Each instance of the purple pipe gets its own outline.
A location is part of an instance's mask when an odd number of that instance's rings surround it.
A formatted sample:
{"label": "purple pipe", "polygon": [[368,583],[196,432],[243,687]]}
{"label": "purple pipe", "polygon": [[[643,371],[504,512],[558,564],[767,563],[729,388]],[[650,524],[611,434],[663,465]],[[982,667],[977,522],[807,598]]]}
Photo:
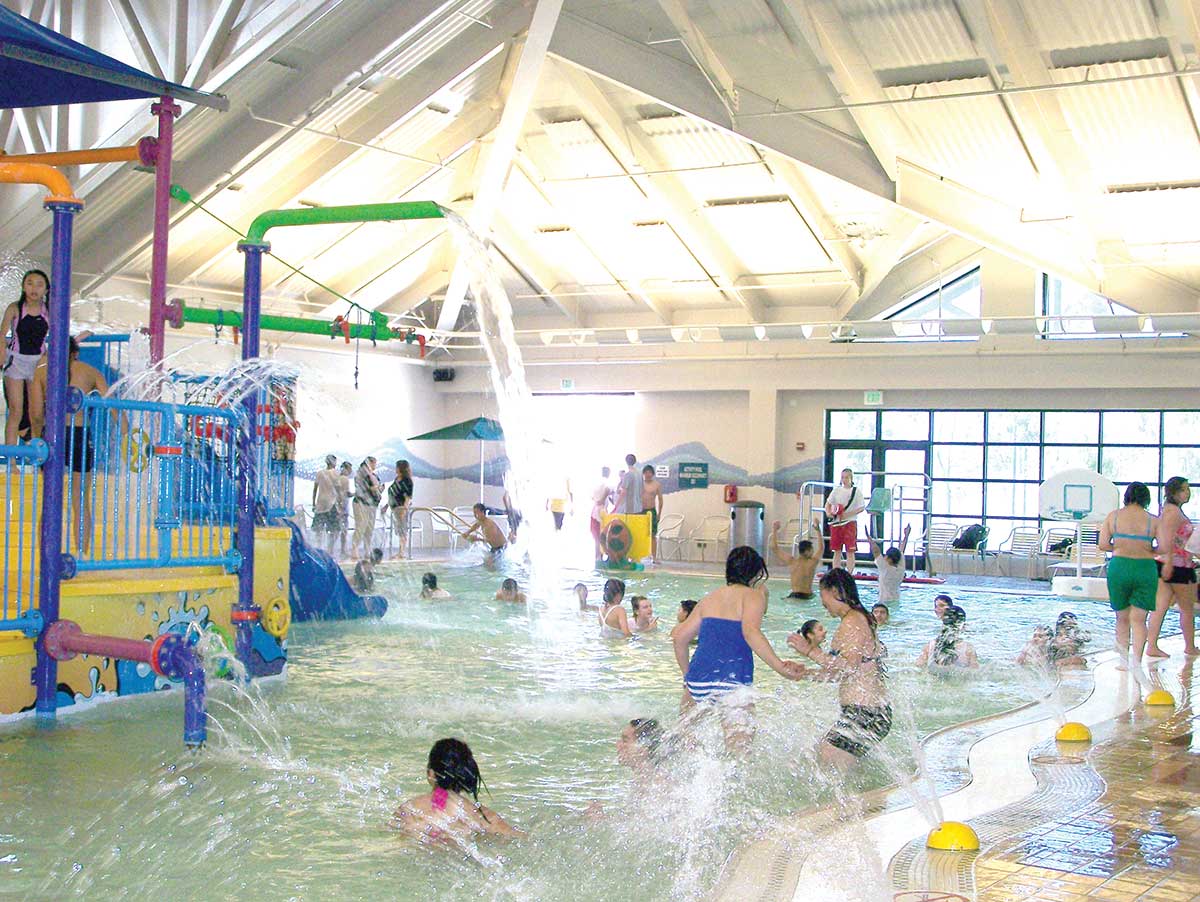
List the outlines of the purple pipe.
{"label": "purple pipe", "polygon": [[[59,590],[64,568],[64,559],[62,555],[64,446],[68,369],[69,305],[73,219],[82,204],[69,202],[51,202],[46,205],[53,215],[51,275],[49,306],[50,323],[44,437],[51,451],[43,466],[39,556],[40,560],[39,609],[47,629],[59,619]],[[57,706],[57,663],[46,651],[44,629],[36,644],[37,658],[34,676],[36,691],[35,714],[40,719],[54,719]]]}
{"label": "purple pipe", "polygon": [[158,118],[158,136],[154,146],[155,184],[149,325],[151,364],[157,364],[163,359],[166,315],[166,288],[172,155],[173,151],[173,122],[182,109],[167,95],[151,106],[151,113]]}
{"label": "purple pipe", "polygon": [[163,634],[153,641],[87,634],[73,621],[58,619],[45,630],[43,637],[47,656],[56,662],[71,660],[79,654],[87,654],[148,664],[156,674],[175,682],[182,681],[184,685],[184,741],[187,746],[195,748],[203,745],[206,740],[206,687],[204,670],[195,649],[180,635],[171,633]]}
{"label": "purple pipe", "polygon": [[[257,496],[257,464],[256,433],[258,400],[256,391],[248,391],[243,401],[244,422],[238,434],[239,460],[237,487],[237,550],[240,556],[238,576],[238,597],[233,618],[236,630],[235,651],[238,658],[246,667],[247,677],[252,676],[251,653],[253,625],[260,610],[254,603],[253,593],[254,577],[254,554]],[[237,248],[245,254],[242,338],[242,357],[245,362],[258,358],[260,349],[260,323],[262,256],[269,248],[268,244],[241,242]]]}

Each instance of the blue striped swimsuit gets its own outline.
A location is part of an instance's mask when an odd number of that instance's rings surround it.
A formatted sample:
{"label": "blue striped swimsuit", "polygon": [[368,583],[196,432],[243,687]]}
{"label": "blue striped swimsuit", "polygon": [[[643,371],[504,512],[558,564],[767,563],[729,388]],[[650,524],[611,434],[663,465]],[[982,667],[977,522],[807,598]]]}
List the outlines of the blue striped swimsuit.
{"label": "blue striped swimsuit", "polygon": [[706,617],[701,622],[697,646],[684,679],[684,684],[693,699],[699,701],[717,698],[730,691],[753,684],[753,654],[743,635],[741,620]]}

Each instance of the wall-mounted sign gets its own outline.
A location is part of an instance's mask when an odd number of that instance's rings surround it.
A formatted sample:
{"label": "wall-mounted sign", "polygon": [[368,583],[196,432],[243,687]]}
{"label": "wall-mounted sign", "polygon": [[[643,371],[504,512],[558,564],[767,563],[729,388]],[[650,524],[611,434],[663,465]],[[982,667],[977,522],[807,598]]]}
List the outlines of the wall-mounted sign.
{"label": "wall-mounted sign", "polygon": [[883,406],[883,394],[882,390],[869,390],[864,391],[863,402],[865,406]]}
{"label": "wall-mounted sign", "polygon": [[707,488],[709,484],[707,463],[679,463],[678,468],[678,485],[680,489],[699,488]]}
{"label": "wall-mounted sign", "polygon": [[560,381],[560,389],[563,391],[574,391],[575,385],[573,378],[562,378]]}
{"label": "wall-mounted sign", "polygon": [[655,465],[654,470],[656,479],[664,479],[670,477],[670,465]]}

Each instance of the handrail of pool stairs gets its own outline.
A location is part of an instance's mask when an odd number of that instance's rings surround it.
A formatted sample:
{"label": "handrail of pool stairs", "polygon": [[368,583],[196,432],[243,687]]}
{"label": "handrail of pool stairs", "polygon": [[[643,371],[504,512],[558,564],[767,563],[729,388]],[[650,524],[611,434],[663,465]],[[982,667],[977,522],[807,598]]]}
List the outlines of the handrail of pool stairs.
{"label": "handrail of pool stairs", "polygon": [[173,633],[162,634],[153,641],[87,634],[73,621],[60,619],[49,625],[44,635],[46,652],[56,661],[67,661],[79,654],[89,654],[147,664],[159,676],[174,682],[182,681],[184,688],[184,743],[191,748],[200,748],[207,738],[206,683],[203,666],[194,646],[183,636]]}
{"label": "handrail of pool stairs", "polygon": [[[252,222],[245,239],[237,244],[238,250],[245,254],[242,320],[242,361],[250,361],[259,357],[262,326],[261,304],[262,256],[271,249],[265,234],[276,227],[444,218],[444,210],[434,202],[417,201],[292,209],[276,209],[260,213]],[[238,593],[231,616],[235,629],[235,656],[245,665],[250,677],[253,623],[260,617],[261,609],[254,602],[254,532],[256,517],[257,462],[255,453],[256,435],[251,427],[239,431],[239,454],[241,462],[237,482],[237,549],[242,558],[238,573]],[[258,392],[249,390],[243,400],[246,424],[255,424],[258,405]]]}
{"label": "handrail of pool stairs", "polygon": [[[451,530],[457,532],[461,537],[463,530],[458,529],[453,521],[457,521],[465,529],[470,529],[472,525],[451,510],[447,509],[437,509],[426,507],[410,507],[407,522],[407,538],[408,546],[411,550],[412,544],[413,514],[423,512],[430,514],[431,520],[435,519],[443,523]],[[445,514],[449,514],[451,519],[447,519]]]}

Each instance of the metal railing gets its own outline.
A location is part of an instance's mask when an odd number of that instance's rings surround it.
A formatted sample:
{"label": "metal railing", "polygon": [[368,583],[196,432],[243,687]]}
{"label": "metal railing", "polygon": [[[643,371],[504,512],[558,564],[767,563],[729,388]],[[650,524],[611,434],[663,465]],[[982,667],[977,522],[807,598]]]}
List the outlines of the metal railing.
{"label": "metal railing", "polygon": [[38,610],[39,568],[38,547],[42,473],[40,467],[47,457],[47,445],[39,440],[27,445],[12,446],[0,445],[0,455],[4,462],[0,466],[0,490],[3,494],[3,512],[5,517],[3,599],[0,609],[0,631],[19,630],[32,637],[40,633],[41,617]]}
{"label": "metal railing", "polygon": [[[882,543],[899,542],[905,521],[919,520],[921,528],[913,530],[919,535],[927,528],[931,515],[932,493],[932,479],[925,473],[890,471],[854,471],[856,477],[870,475],[875,488],[886,487],[890,495],[890,507],[880,515],[884,524],[883,535],[876,538]],[[823,514],[825,497],[838,483],[815,481],[804,482],[799,492],[800,512],[799,522],[802,532],[815,514]],[[918,477],[922,485],[907,485],[897,481],[887,486],[888,477]],[[910,544],[905,557],[917,557],[916,549]],[[856,542],[859,547],[866,545],[867,537],[861,534]],[[871,494],[865,499],[870,502]]]}
{"label": "metal railing", "polygon": [[102,397],[94,394],[76,400],[65,438],[65,458],[64,551],[73,556],[77,570],[103,570],[148,567],[220,565],[232,570],[239,566],[234,541],[238,414],[221,408]]}
{"label": "metal railing", "polygon": [[80,360],[93,366],[101,372],[106,380],[111,384],[123,374],[125,370],[130,339],[130,333],[122,334],[94,334],[80,341]]}

